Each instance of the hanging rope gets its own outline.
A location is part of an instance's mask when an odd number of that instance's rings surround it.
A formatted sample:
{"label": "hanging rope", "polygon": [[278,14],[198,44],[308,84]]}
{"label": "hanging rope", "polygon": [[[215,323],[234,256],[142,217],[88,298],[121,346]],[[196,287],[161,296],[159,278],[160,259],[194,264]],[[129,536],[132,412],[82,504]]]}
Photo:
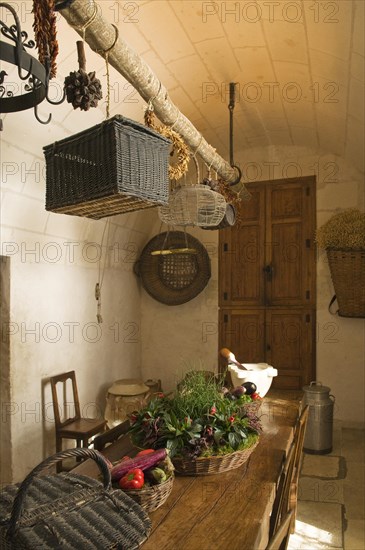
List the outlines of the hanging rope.
{"label": "hanging rope", "polygon": [[117,27],[113,24],[115,31],[115,38],[112,44],[108,49],[104,50],[93,50],[97,53],[101,55],[105,58],[106,66],[107,89],[106,104],[106,118],[108,119],[110,116],[110,82],[109,59],[109,55],[115,46],[119,37],[119,32]]}
{"label": "hanging rope", "polygon": [[[108,254],[108,248],[110,229],[110,218],[108,218],[105,224],[102,236],[100,248],[100,254],[98,264],[98,281],[95,286],[95,298],[97,302],[97,316],[96,314],[98,324],[102,324],[103,320],[101,312],[101,293],[105,272]],[[105,250],[103,266],[102,267],[103,249],[104,239],[106,231],[108,228]]]}

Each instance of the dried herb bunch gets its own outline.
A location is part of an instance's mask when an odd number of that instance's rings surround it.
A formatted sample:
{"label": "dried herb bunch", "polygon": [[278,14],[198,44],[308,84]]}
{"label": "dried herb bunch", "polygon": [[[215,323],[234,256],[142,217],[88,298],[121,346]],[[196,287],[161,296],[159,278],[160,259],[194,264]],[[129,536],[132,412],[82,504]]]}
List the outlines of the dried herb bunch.
{"label": "dried herb bunch", "polygon": [[57,38],[56,21],[56,15],[54,10],[55,4],[55,0],[33,0],[33,8],[34,20],[33,27],[35,35],[35,40],[38,50],[38,58],[43,65],[48,55],[50,59],[50,78],[56,77],[57,70],[56,59],[59,49]]}
{"label": "dried herb bunch", "polygon": [[349,208],[332,216],[328,221],[317,230],[316,237],[316,241],[319,247],[326,249],[329,248],[350,250],[355,249],[365,249],[365,214],[354,208]]}

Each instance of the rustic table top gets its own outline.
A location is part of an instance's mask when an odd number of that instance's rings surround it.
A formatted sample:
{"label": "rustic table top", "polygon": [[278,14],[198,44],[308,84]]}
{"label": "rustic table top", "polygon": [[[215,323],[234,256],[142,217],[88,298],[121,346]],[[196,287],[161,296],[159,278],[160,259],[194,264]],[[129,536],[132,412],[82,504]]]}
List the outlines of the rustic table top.
{"label": "rustic table top", "polygon": [[[294,427],[300,408],[300,393],[289,394],[284,392],[272,391],[264,400],[260,410],[261,420],[264,430],[259,443],[247,464],[225,473],[202,476],[176,476],[172,492],[166,502],[158,509],[150,514],[152,525],[151,535],[143,545],[143,550],[247,550],[264,549],[268,542],[269,518],[284,457],[293,438]],[[103,452],[112,462],[131,452],[133,447],[128,437],[124,437],[105,449]],[[75,469],[78,473],[94,477],[98,476],[98,468],[94,462],[87,460]]]}

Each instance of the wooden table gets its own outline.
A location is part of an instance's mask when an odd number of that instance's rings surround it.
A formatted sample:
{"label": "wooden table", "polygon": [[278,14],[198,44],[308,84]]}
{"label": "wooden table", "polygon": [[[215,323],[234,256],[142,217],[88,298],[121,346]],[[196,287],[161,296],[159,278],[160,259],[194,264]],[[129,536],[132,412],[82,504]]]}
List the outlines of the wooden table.
{"label": "wooden table", "polygon": [[[150,515],[152,522],[152,529],[150,537],[143,545],[143,550],[248,550],[265,549],[268,542],[269,520],[284,457],[292,441],[294,428],[300,407],[299,395],[291,395],[292,399],[288,399],[283,393],[273,392],[271,396],[266,397],[260,411],[264,432],[261,436],[259,444],[252,455],[248,464],[225,473],[207,476],[176,476],[172,492],[164,505]],[[129,438],[125,437],[104,450],[104,454],[113,461],[130,452],[132,448]],[[95,462],[88,460],[75,469],[78,473],[95,477],[99,474]]]}

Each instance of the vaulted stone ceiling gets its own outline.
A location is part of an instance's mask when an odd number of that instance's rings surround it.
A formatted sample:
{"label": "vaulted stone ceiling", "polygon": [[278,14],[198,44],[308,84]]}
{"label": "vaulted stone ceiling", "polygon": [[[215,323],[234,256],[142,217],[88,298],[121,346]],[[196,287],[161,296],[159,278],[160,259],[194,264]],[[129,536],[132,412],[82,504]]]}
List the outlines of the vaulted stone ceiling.
{"label": "vaulted stone ceiling", "polygon": [[[358,169],[363,170],[364,126],[364,0],[347,0],[320,2],[314,0],[217,2],[176,0],[122,1],[98,0],[104,18],[118,26],[120,35],[151,67],[167,89],[173,101],[221,155],[228,159],[228,82],[237,82],[235,118],[235,156],[238,161],[240,151],[269,145],[284,146],[304,146],[319,152],[328,152],[341,156]],[[114,69],[110,68],[111,96],[111,115],[119,113],[142,122],[145,103],[134,89]],[[65,75],[77,68],[76,40],[80,38],[63,18],[58,17],[58,34],[60,50],[58,61],[58,76],[52,85],[54,94],[59,93]],[[52,108],[54,122],[59,128],[60,137],[99,122],[105,114],[105,102],[99,108],[87,113],[74,112],[67,104]],[[105,61],[86,47],[87,70],[96,70],[106,92]],[[23,25],[31,31],[31,15],[27,13]],[[48,130],[44,127],[41,140],[43,145],[47,143]],[[40,111],[47,115],[50,105],[42,104]]]}

